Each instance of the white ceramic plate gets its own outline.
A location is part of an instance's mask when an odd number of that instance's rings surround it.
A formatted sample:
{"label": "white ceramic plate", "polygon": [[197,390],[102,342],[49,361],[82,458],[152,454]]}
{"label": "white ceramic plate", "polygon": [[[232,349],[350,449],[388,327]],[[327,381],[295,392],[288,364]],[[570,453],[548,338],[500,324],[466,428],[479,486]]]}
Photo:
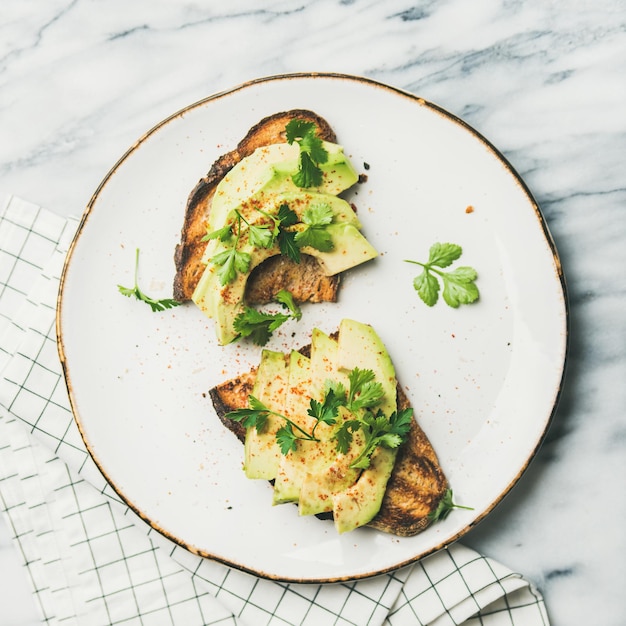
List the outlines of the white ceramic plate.
{"label": "white ceramic plate", "polygon": [[[90,201],[67,261],[61,287],[58,322],[60,352],[76,420],[91,455],[114,489],[151,526],[193,552],[266,577],[294,581],[331,581],[366,577],[405,565],[459,538],[498,503],[520,477],[539,447],[556,406],[563,375],[567,341],[567,310],[563,277],[556,251],[539,210],[521,179],[490,143],[456,117],[412,95],[367,79],[341,75],[297,74],[254,81],[196,103],[170,117],[142,137],[109,172]],[[192,304],[155,315],[146,305],[119,295],[116,284],[132,285],[135,248],[140,248],[140,284],[153,297],[170,297],[174,256],[188,194],[217,156],[234,147],[252,125],[268,114],[293,108],[311,109],[328,119],[358,170],[369,177],[353,196],[366,235],[381,253],[380,258],[346,275],[337,304],[305,306],[303,321],[285,324],[267,347],[283,350],[308,343],[313,325],[332,332],[344,316],[372,324],[386,344],[421,424],[437,451],[458,502],[474,510],[458,510],[414,538],[398,538],[365,528],[338,537],[331,522],[299,517],[295,505],[271,506],[270,484],[246,479],[242,471],[242,446],[218,421],[206,391],[258,362],[259,348],[245,343],[216,346],[213,326]],[[463,245],[462,263],[477,268],[480,302],[454,310],[441,303],[430,309],[421,302],[411,283],[419,268],[403,259],[426,260],[431,243],[446,240]]]}

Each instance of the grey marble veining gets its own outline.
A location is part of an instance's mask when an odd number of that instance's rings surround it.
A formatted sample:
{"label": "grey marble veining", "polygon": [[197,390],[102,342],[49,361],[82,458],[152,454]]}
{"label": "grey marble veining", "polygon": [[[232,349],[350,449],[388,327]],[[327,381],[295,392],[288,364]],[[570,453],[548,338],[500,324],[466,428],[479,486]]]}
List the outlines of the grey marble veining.
{"label": "grey marble veining", "polygon": [[[367,76],[413,92],[459,116],[493,142],[523,177],[543,211],[559,251],[567,281],[570,304],[570,348],[565,388],[548,437],[526,474],[500,506],[463,541],[532,579],[543,592],[553,625],[626,624],[624,519],[626,504],[620,479],[626,474],[626,335],[624,325],[626,238],[626,10],[621,0],[512,1],[346,0],[167,3],[71,0],[3,0],[0,10],[0,196],[14,194],[63,214],[80,213],[103,176],[133,142],[164,117],[203,97],[260,76],[299,71],[333,71]],[[0,526],[0,588],[25,573],[6,556],[7,529]],[[17,613],[1,626],[23,624]],[[24,620],[33,612],[25,607]]]}

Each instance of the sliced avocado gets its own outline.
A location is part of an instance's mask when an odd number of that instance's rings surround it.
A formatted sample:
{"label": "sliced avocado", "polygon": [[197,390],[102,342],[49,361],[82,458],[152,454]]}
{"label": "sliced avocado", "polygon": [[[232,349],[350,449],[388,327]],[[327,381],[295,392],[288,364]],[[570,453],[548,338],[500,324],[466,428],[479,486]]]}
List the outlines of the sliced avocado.
{"label": "sliced avocado", "polygon": [[[364,445],[364,439],[362,431],[356,431],[353,436],[352,444],[345,454],[338,452],[336,448],[336,441],[330,436],[326,437],[320,444],[320,455],[323,460],[316,469],[316,471],[308,472],[302,482],[299,497],[299,515],[312,515],[333,510],[333,496],[345,490],[355,483],[359,477],[361,470],[349,468],[351,464],[362,450]],[[353,414],[344,407],[340,407],[338,412],[336,428],[340,427],[345,420],[354,418]]]}
{"label": "sliced avocado", "polygon": [[[376,380],[383,386],[384,398],[378,407],[388,416],[397,409],[397,383],[395,369],[388,353],[381,339],[371,325],[344,318],[340,323],[338,341],[338,367],[347,371],[357,367],[361,369],[370,369],[374,372]],[[388,481],[393,469],[397,451],[380,446],[374,450],[370,460],[370,466],[362,472],[357,482],[344,491],[333,495],[333,515],[338,532],[343,533],[368,523],[379,511]]]}
{"label": "sliced avocado", "polygon": [[[342,320],[337,341],[317,328],[312,332],[311,358],[293,350],[288,357],[279,352],[264,350],[252,393],[272,410],[286,417],[308,434],[315,433],[316,440],[298,439],[295,449],[283,455],[276,440],[277,431],[287,423],[283,417],[271,415],[266,428],[261,434],[250,428],[246,434],[245,469],[248,477],[274,479],[273,505],[298,501],[301,516],[332,511],[337,531],[343,533],[367,524],[379,511],[398,451],[379,446],[372,453],[369,466],[366,470],[351,469],[351,465],[366,444],[365,434],[360,428],[354,431],[351,445],[345,453],[339,453],[334,435],[344,422],[358,417],[345,406],[339,406],[335,424],[327,424],[308,414],[312,398],[323,403],[326,394],[325,383],[328,379],[349,387],[348,373],[355,367],[373,370],[387,396],[382,404],[387,415],[396,408],[396,383],[394,369],[385,347],[371,326],[352,320]],[[299,436],[298,429],[294,426],[294,435]]]}
{"label": "sliced avocado", "polygon": [[[350,468],[350,464],[354,461],[365,445],[362,431],[358,430],[354,434],[352,445],[345,455],[335,453],[334,458],[321,471],[308,475],[302,486],[300,497],[300,514],[313,514],[332,510],[338,517],[336,524],[340,532],[365,524],[378,512],[389,476],[395,460],[395,453],[390,457],[387,450],[377,449],[373,455],[370,467],[363,472]],[[334,366],[326,365],[321,355],[315,359],[312,350],[313,381],[322,377],[315,372],[316,362],[327,371],[336,370],[335,377],[347,387],[347,375],[355,367],[374,370],[376,380],[382,384],[385,396],[380,406],[387,416],[396,409],[396,384],[395,369],[384,345],[371,325],[344,318],[339,327],[338,341],[333,344],[331,339],[318,338],[320,349],[327,351],[328,359],[334,359]],[[353,415],[347,411],[340,413],[341,419],[353,419]]]}
{"label": "sliced avocado", "polygon": [[[333,427],[319,428],[317,432],[320,438],[324,437],[322,454],[324,458],[318,472],[307,472],[302,484],[299,496],[299,514],[310,515],[332,510],[332,493],[345,488],[356,480],[359,472],[349,469],[349,465],[354,457],[340,454],[336,451],[336,442],[331,437],[337,427],[352,414],[341,406],[337,419],[337,426]],[[311,396],[321,402],[324,398],[326,380],[330,380],[336,383],[348,384],[347,374],[337,371],[338,342],[319,329],[315,327],[312,332],[311,349]]]}
{"label": "sliced avocado", "polygon": [[332,250],[325,252],[306,246],[301,248],[301,252],[316,257],[322,266],[325,274],[331,276],[350,269],[377,257],[378,252],[352,223],[333,223],[327,226],[327,231],[331,235],[334,246]]}
{"label": "sliced avocado", "polygon": [[[314,419],[307,414],[310,401],[311,375],[311,364],[309,358],[294,350],[290,353],[289,364],[287,394],[284,407],[284,415],[303,428],[306,432],[310,432],[314,424]],[[297,441],[297,449],[281,457],[274,487],[273,505],[286,502],[297,501],[302,481],[310,464],[315,465],[315,442]]]}
{"label": "sliced avocado", "polygon": [[[233,282],[222,285],[217,272],[218,268],[210,263],[206,267],[192,295],[192,300],[207,317],[215,319],[217,339],[220,345],[225,345],[236,339],[238,335],[234,328],[234,321],[238,314],[242,312],[245,306],[244,299],[245,291],[250,272],[268,258],[281,253],[277,246],[270,248],[258,248],[246,243],[244,238],[240,251],[250,254],[250,267],[248,273],[238,273]],[[225,248],[221,246],[216,249],[216,253]]]}
{"label": "sliced avocado", "polygon": [[339,347],[336,340],[318,328],[312,329],[311,348],[311,379],[312,383],[311,392],[311,396],[319,401],[323,401],[325,383],[329,380],[347,385],[348,379],[344,372],[338,372],[337,365],[337,355]]}
{"label": "sliced avocado", "polygon": [[383,386],[384,396],[383,400],[378,407],[388,416],[397,409],[397,383],[395,369],[391,359],[381,339],[371,325],[349,319],[343,319],[339,326],[337,363],[340,369],[348,372],[357,367],[361,369],[369,369],[373,371],[376,379]]}
{"label": "sliced avocado", "polygon": [[[295,191],[268,190],[264,189],[229,212],[225,223],[235,223],[237,211],[249,225],[263,223],[269,226],[273,226],[267,218],[268,215],[273,216],[277,215],[282,205],[286,204],[297,216],[301,222],[306,210],[317,205],[326,205],[331,211],[333,215],[333,223],[329,230],[338,230],[339,224],[351,224],[355,229],[360,230],[361,224],[352,206],[344,199],[330,194],[307,191],[303,190]],[[212,239],[207,244],[202,260],[205,264],[217,252],[220,247],[219,239]],[[362,243],[359,239],[358,248],[372,259],[378,253],[366,240]],[[245,230],[249,226],[243,221],[240,226]],[[360,239],[366,239],[361,235]]]}
{"label": "sliced avocado", "polygon": [[380,509],[388,481],[391,475],[395,462],[397,451],[378,446],[374,451],[371,458],[370,467],[362,472],[357,482],[344,491],[333,495],[333,514],[335,526],[339,533],[347,532],[364,525],[373,519]]}
{"label": "sliced avocado", "polygon": [[297,191],[263,191],[239,205],[227,215],[226,223],[235,223],[237,212],[249,223],[267,222],[265,215],[276,215],[282,205],[286,204],[290,209],[294,211],[301,222],[306,210],[320,204],[327,206],[333,214],[333,223],[349,223],[360,229],[361,225],[355,211],[349,203],[341,197],[325,193],[314,192],[301,189]]}
{"label": "sliced avocado", "polygon": [[333,213],[333,222],[338,223],[349,223],[360,229],[361,225],[356,213],[352,206],[344,199],[338,196],[327,193],[323,193],[300,189],[296,192],[292,191],[281,194],[277,196],[278,202],[288,204],[291,209],[296,213],[301,220],[306,210],[316,205],[327,205]]}
{"label": "sliced avocado", "polygon": [[[297,448],[281,458],[274,486],[273,504],[300,501],[302,487],[309,475],[317,475],[336,459],[336,442],[330,438],[334,432],[334,427],[320,422],[314,432],[318,441],[298,441]],[[311,432],[316,423],[316,419],[308,415],[312,384],[311,360],[295,351],[291,353],[288,391],[285,406],[285,415],[303,427],[306,432]]]}
{"label": "sliced avocado", "polygon": [[[294,184],[290,177],[298,171],[299,153],[299,146],[283,143],[261,147],[235,165],[220,182],[217,187],[211,208],[209,230],[216,230],[224,225],[230,212],[260,192],[266,193],[284,191],[300,192],[303,190]],[[328,161],[320,165],[323,175],[323,182],[319,187],[305,190],[337,195],[357,182],[358,176],[349,160],[345,155],[342,146],[324,141],[323,145],[328,153]]]}
{"label": "sliced avocado", "polygon": [[[247,428],[244,446],[244,470],[248,478],[273,480],[277,473],[281,452],[276,440],[276,432],[285,423],[279,416],[269,415],[265,428],[259,433],[256,428]],[[255,397],[271,410],[280,413],[284,410],[288,379],[287,363],[284,353],[263,349],[252,393]]]}
{"label": "sliced avocado", "polygon": [[[215,319],[218,342],[222,345],[229,343],[238,337],[233,326],[236,317],[243,310],[246,285],[251,270],[271,256],[281,254],[277,245],[267,249],[255,247],[246,242],[246,233],[243,234],[239,251],[249,253],[251,260],[249,273],[238,273],[234,281],[226,285],[221,285],[215,267],[209,262],[192,296],[193,302],[209,317]],[[334,249],[328,252],[323,252],[307,246],[302,248],[302,252],[317,258],[330,276],[365,262],[377,255],[376,251],[352,224],[330,224],[328,229],[333,239]],[[214,252],[224,249],[222,243]]]}
{"label": "sliced avocado", "polygon": [[[291,163],[298,158],[299,147],[283,143],[261,147],[235,165],[222,179],[217,187],[212,201],[208,227],[209,231],[221,228],[226,222],[226,218],[231,211],[255,195],[265,190],[276,189],[282,185],[287,177],[284,171],[276,172],[275,164],[283,162]],[[286,186],[292,181],[287,181]]]}

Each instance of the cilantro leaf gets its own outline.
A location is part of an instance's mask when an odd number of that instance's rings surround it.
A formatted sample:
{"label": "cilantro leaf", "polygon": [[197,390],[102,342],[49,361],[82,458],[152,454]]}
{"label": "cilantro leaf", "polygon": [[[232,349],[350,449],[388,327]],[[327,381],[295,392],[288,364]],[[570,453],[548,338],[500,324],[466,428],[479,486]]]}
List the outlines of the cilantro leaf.
{"label": "cilantro leaf", "polygon": [[303,230],[296,233],[294,240],[295,244],[299,247],[308,246],[323,252],[330,252],[334,247],[332,237],[324,227],[316,226],[308,226]]}
{"label": "cilantro leaf", "polygon": [[228,241],[232,235],[232,225],[228,224],[217,230],[207,233],[200,241],[208,241],[214,239],[218,239],[222,242]]}
{"label": "cilantro leaf", "polygon": [[444,301],[451,307],[456,308],[461,304],[468,304],[476,300],[479,296],[478,289],[474,283],[477,277],[476,271],[470,267],[461,267],[442,276],[444,287],[442,294]]}
{"label": "cilantro leaf", "polygon": [[299,247],[295,241],[296,233],[292,231],[282,230],[282,228],[277,238],[278,240],[279,248],[282,255],[289,258],[296,263],[300,263],[301,257]]}
{"label": "cilantro leaf", "polygon": [[332,391],[336,398],[341,399],[342,404],[346,406],[347,393],[344,385],[340,382],[331,379],[327,379],[324,384],[324,393],[326,394],[330,391]]}
{"label": "cilantro leaf", "polygon": [[342,399],[335,396],[333,391],[331,390],[325,395],[323,403],[311,398],[310,403],[310,407],[307,412],[311,417],[313,417],[320,422],[331,425],[336,423],[339,407],[343,404]]}
{"label": "cilantro leaf", "polygon": [[442,498],[435,509],[428,514],[427,518],[434,522],[445,519],[454,508],[457,508],[469,510],[475,510],[471,507],[463,506],[453,503],[453,493],[452,489],[447,489]]}
{"label": "cilantro leaf", "polygon": [[354,419],[356,420],[346,420],[333,436],[337,442],[336,447],[337,451],[344,454],[347,453],[353,440],[353,433],[361,427],[361,421]]}
{"label": "cilantro leaf", "polygon": [[362,408],[370,408],[378,404],[382,399],[384,395],[382,386],[379,382],[371,381],[364,384],[361,388],[360,392],[350,404],[351,410],[355,411]]}
{"label": "cilantro leaf", "polygon": [[287,124],[285,129],[287,142],[291,144],[299,139],[301,139],[310,132],[315,132],[315,124],[312,122],[294,118]]}
{"label": "cilantro leaf", "polygon": [[291,423],[288,423],[279,429],[276,434],[276,440],[283,455],[287,454],[291,451],[296,451],[297,447],[297,440],[298,438],[295,434]]}
{"label": "cilantro leaf", "polygon": [[421,266],[424,270],[412,280],[414,288],[423,302],[429,306],[433,306],[438,301],[440,288],[439,278],[442,282],[444,287],[442,295],[445,303],[454,308],[458,308],[461,304],[469,304],[479,299],[479,290],[475,283],[478,275],[475,269],[467,266],[459,267],[452,271],[442,271],[455,261],[459,259],[462,253],[462,248],[456,244],[446,243],[436,243],[431,246],[429,253],[429,259],[427,263],[411,260],[404,261]]}
{"label": "cilantro leaf", "polygon": [[371,456],[376,448],[381,445],[391,449],[399,447],[402,443],[410,428],[413,411],[410,407],[399,412],[395,412],[388,418],[379,410],[375,415],[367,410],[360,420],[361,427],[365,436],[365,447],[351,464],[350,468],[363,469],[369,468]]}
{"label": "cilantro leaf", "polygon": [[282,255],[287,257],[297,263],[300,263],[300,252],[295,241],[295,237],[296,233],[287,229],[298,222],[298,215],[285,203],[280,205],[276,218],[278,229],[277,239],[280,251]]}
{"label": "cilantro leaf", "polygon": [[221,284],[224,285],[231,283],[235,280],[238,272],[245,273],[248,271],[251,261],[251,256],[249,253],[238,251],[234,245],[233,247],[223,251],[211,257],[210,262],[220,267],[217,273]]}
{"label": "cilantro leaf", "polygon": [[414,279],[413,284],[414,288],[418,293],[423,302],[429,306],[433,306],[438,300],[440,286],[437,278],[430,273],[426,268]]}
{"label": "cilantro leaf", "polygon": [[[221,285],[231,284],[235,279],[238,273],[247,273],[251,263],[251,254],[237,250],[237,248],[242,233],[241,222],[243,218],[239,212],[237,212],[238,225],[236,238],[231,246],[211,257],[208,261],[220,267],[217,272]],[[215,233],[220,233],[224,229],[220,229],[208,235],[211,236]]]}
{"label": "cilantro leaf", "polygon": [[405,409],[398,412],[394,412],[389,418],[390,426],[390,432],[399,435],[400,437],[404,437],[409,433],[413,420],[413,410],[409,408],[410,409]]}
{"label": "cilantro leaf", "polygon": [[286,423],[280,427],[276,433],[276,440],[283,455],[285,455],[297,449],[297,440],[319,441],[314,434],[315,428],[309,433],[285,416],[277,412],[271,410],[254,396],[250,394],[248,397],[248,407],[234,410],[226,414],[226,418],[232,419],[241,423],[247,428],[255,428],[259,433],[266,428],[269,416],[273,415],[283,420]]}
{"label": "cilantro leaf", "polygon": [[334,214],[330,206],[324,202],[311,203],[313,204],[303,212],[302,222],[311,226],[323,226],[331,224],[334,218]]}
{"label": "cilantro leaf", "polygon": [[284,203],[280,205],[277,215],[277,219],[279,220],[281,227],[287,227],[295,225],[298,221],[298,217],[296,213],[291,209],[287,203]]}
{"label": "cilantro leaf", "polygon": [[182,304],[181,302],[171,298],[159,299],[154,299],[143,292],[138,285],[138,279],[139,249],[137,247],[135,257],[134,280],[134,287],[126,287],[119,284],[117,286],[120,293],[127,297],[134,297],[138,300],[148,304],[153,312],[159,312],[164,310],[173,308]]}
{"label": "cilantro leaf", "polygon": [[316,127],[314,123],[298,119],[292,119],[286,126],[286,136],[288,144],[298,143],[300,151],[298,172],[291,178],[297,186],[304,188],[321,186],[323,175],[319,165],[328,161],[328,154],[321,139],[316,135]]}
{"label": "cilantro leaf", "polygon": [[375,381],[375,375],[373,371],[369,369],[362,369],[355,367],[350,372],[348,376],[349,382],[349,391],[347,401],[348,408],[353,412],[363,408],[370,408],[381,402],[384,395],[383,387],[379,382]]}
{"label": "cilantro leaf", "polygon": [[243,408],[232,411],[227,414],[228,418],[242,423],[246,428],[256,428],[257,432],[263,432],[267,424],[269,414],[273,412],[253,395],[248,395],[248,401],[249,405],[248,408]]}
{"label": "cilantro leaf", "polygon": [[256,345],[265,345],[269,340],[276,329],[290,319],[300,320],[302,316],[301,310],[295,302],[292,294],[286,290],[280,290],[275,296],[275,300],[283,305],[289,310],[288,314],[279,312],[273,313],[261,311],[249,306],[244,307],[242,311],[236,316],[233,322],[233,328],[240,338],[249,337]]}
{"label": "cilantro leaf", "polygon": [[303,212],[302,222],[306,225],[304,230],[298,232],[295,237],[296,244],[301,247],[305,246],[309,246],[321,251],[326,252],[332,250],[334,246],[331,236],[325,228],[333,222],[334,215],[330,206],[327,203],[319,202],[313,204]]}
{"label": "cilantro leaf", "polygon": [[432,266],[443,268],[447,267],[460,258],[463,249],[457,244],[443,243],[434,243],[429,250],[429,257],[428,264]]}
{"label": "cilantro leaf", "polygon": [[302,314],[300,307],[296,303],[294,299],[293,294],[287,290],[281,289],[275,296],[275,300],[280,303],[288,309],[291,313],[291,317],[297,320],[301,320]]}
{"label": "cilantro leaf", "polygon": [[322,183],[323,179],[323,175],[321,170],[306,152],[301,152],[300,157],[300,163],[298,172],[292,176],[292,180],[297,186],[302,188],[319,187]]}
{"label": "cilantro leaf", "polygon": [[269,249],[274,243],[274,235],[268,226],[249,225],[249,229],[248,234],[249,242],[252,246]]}
{"label": "cilantro leaf", "polygon": [[245,307],[243,311],[237,315],[233,323],[234,330],[242,337],[250,337],[253,342],[257,345],[265,345],[271,337],[274,331],[290,318],[290,316],[282,313],[268,313],[260,311],[251,307]]}

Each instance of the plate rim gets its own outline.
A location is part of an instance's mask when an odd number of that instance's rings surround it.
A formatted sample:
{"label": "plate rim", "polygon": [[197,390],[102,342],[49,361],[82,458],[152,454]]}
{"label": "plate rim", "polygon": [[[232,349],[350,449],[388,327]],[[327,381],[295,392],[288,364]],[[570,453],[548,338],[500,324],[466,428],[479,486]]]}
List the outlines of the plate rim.
{"label": "plate rim", "polygon": [[[562,396],[567,370],[570,341],[570,312],[567,283],[557,248],[543,213],[525,181],[499,149],[471,125],[441,106],[404,89],[390,85],[372,78],[353,74],[334,72],[294,72],[268,75],[242,82],[232,87],[221,90],[183,107],[161,120],[140,136],[117,160],[101,180],[92,194],[79,220],[76,231],[68,248],[61,273],[58,289],[55,322],[58,354],[74,421],[89,455],[102,475],[119,498],[142,520],[160,535],[193,554],[259,577],[280,582],[314,584],[344,582],[366,579],[391,572],[414,563],[456,542],[487,517],[510,492],[528,469],[543,444],[554,419]],[[560,374],[551,409],[535,445],[516,474],[484,511],[452,536],[446,538],[430,548],[394,564],[361,573],[315,578],[278,575],[260,568],[251,567],[227,558],[217,556],[194,546],[161,527],[137,506],[109,476],[102,463],[94,452],[82,426],[75,400],[65,349],[62,319],[63,295],[65,290],[66,280],[75,247],[103,189],[125,161],[153,135],[172,121],[199,107],[264,83],[293,80],[335,80],[360,83],[392,93],[408,99],[419,106],[423,106],[461,127],[484,145],[506,169],[528,200],[549,250],[563,298],[563,355],[560,364]]]}

